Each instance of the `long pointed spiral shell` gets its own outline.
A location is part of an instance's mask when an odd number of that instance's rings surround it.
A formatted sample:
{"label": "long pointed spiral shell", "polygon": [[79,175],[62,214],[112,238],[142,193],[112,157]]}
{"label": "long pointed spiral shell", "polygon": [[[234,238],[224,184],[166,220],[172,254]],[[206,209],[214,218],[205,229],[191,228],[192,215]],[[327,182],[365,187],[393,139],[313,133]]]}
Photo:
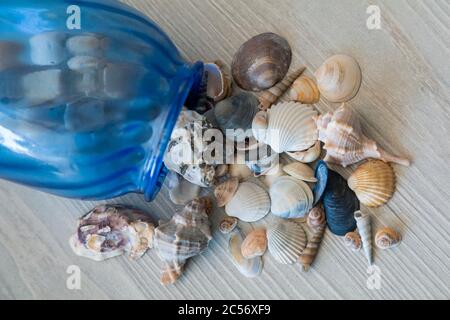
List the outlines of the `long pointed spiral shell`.
{"label": "long pointed spiral shell", "polygon": [[355,213],[355,218],[357,222],[357,226],[362,240],[364,252],[370,266],[373,264],[372,245],[372,234],[371,219],[369,214],[362,213],[360,210]]}
{"label": "long pointed spiral shell", "polygon": [[308,242],[306,247],[302,253],[299,258],[299,262],[303,265],[303,271],[307,272],[314,261],[316,257],[320,247],[326,228],[324,225],[317,228],[314,232],[312,238]]}
{"label": "long pointed spiral shell", "polygon": [[395,247],[399,245],[402,239],[401,235],[396,231],[390,228],[383,228],[376,233],[375,239],[375,243],[377,247],[383,250],[388,249]]}

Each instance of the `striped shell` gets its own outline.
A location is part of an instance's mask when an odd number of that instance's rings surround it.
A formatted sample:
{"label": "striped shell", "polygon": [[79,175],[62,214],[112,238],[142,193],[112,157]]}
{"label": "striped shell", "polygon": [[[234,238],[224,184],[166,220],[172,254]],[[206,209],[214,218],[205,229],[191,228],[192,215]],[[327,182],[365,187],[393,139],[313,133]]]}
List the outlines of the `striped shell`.
{"label": "striped shell", "polygon": [[248,278],[253,278],[258,276],[261,274],[263,267],[263,262],[261,257],[256,257],[251,259],[247,259],[242,255],[241,250],[242,245],[244,238],[241,231],[237,228],[231,233],[229,241],[228,249],[230,253],[232,262],[242,275],[246,276]]}
{"label": "striped shell", "polygon": [[219,229],[221,233],[225,234],[229,234],[237,227],[238,223],[238,219],[234,217],[226,217],[220,222],[219,227]]}
{"label": "striped shell", "polygon": [[268,230],[267,236],[268,240],[268,249],[272,256],[281,264],[292,264],[296,263],[306,246],[307,242],[307,236],[302,226],[292,221],[284,220],[286,221],[281,221]]}
{"label": "striped shell", "polygon": [[289,97],[290,95],[291,100],[299,102],[305,104],[314,104],[319,102],[320,98],[320,93],[316,83],[312,78],[305,76],[301,76],[294,82],[289,92]]}
{"label": "striped shell", "polygon": [[314,261],[317,255],[325,233],[326,227],[327,226],[323,225],[314,230],[313,234],[311,238],[308,242],[306,247],[300,256],[299,259],[300,264],[303,266],[303,271],[307,272]]}
{"label": "striped shell", "polygon": [[355,212],[355,217],[357,224],[358,230],[362,240],[364,253],[368,261],[369,265],[373,265],[372,242],[372,234],[371,219],[370,215],[366,213],[363,213],[360,211]]}
{"label": "striped shell", "polygon": [[268,193],[263,188],[256,184],[251,182],[245,182],[240,184],[234,196],[224,209],[229,216],[235,217],[245,222],[255,222],[265,217],[270,212],[271,202]]}
{"label": "striped shell", "polygon": [[376,234],[375,239],[375,243],[377,247],[383,250],[393,248],[399,245],[402,239],[401,235],[396,231],[390,228],[384,228],[379,230]]}
{"label": "striped shell", "polygon": [[317,229],[326,225],[326,218],[323,206],[319,204],[310,211],[307,218],[307,223],[309,227],[313,230]]}
{"label": "striped shell", "polygon": [[217,205],[219,208],[224,206],[229,203],[235,194],[238,188],[239,184],[239,179],[235,177],[232,177],[232,178],[224,182],[215,188],[217,189],[214,190],[214,194],[216,198]]}
{"label": "striped shell", "polygon": [[263,256],[267,249],[267,238],[265,229],[257,229],[249,233],[242,244],[241,249],[242,255],[247,259],[256,258],[254,257]]}
{"label": "striped shell", "polygon": [[287,219],[304,217],[311,209],[313,204],[314,198],[312,191],[306,183],[300,180],[298,180],[292,177],[282,176],[277,179],[270,188],[270,197],[272,201],[271,211],[276,216]]}
{"label": "striped shell", "polygon": [[395,190],[396,180],[395,173],[391,165],[380,160],[371,160],[358,167],[348,180],[349,187],[354,191],[361,203],[369,207],[379,207],[387,203],[393,195]]}

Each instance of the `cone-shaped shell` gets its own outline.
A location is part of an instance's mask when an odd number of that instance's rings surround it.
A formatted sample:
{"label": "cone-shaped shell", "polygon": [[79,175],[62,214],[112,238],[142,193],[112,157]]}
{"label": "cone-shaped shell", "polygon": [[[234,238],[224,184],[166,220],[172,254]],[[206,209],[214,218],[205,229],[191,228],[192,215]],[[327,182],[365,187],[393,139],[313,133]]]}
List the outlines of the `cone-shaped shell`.
{"label": "cone-shaped shell", "polygon": [[307,242],[306,234],[302,226],[292,221],[286,220],[279,222],[268,230],[267,234],[268,242],[268,249],[272,256],[281,264],[294,264],[299,258],[306,246]]}
{"label": "cone-shaped shell", "polygon": [[250,259],[246,259],[242,254],[241,249],[244,238],[241,231],[237,228],[230,234],[229,244],[228,248],[230,253],[232,262],[241,274],[249,278],[253,278],[258,276],[261,274],[263,267],[263,262],[261,257],[257,257]]}
{"label": "cone-shaped shell", "polygon": [[344,236],[349,232],[356,230],[356,222],[354,214],[360,208],[360,204],[354,192],[348,187],[347,182],[341,175],[329,169],[328,182],[323,197],[323,203],[326,214],[328,226],[332,233],[339,236]]}
{"label": "cone-shaped shell", "polygon": [[238,219],[234,217],[226,217],[220,222],[219,227],[219,229],[221,233],[225,234],[229,234],[237,227],[238,223]]}
{"label": "cone-shaped shell", "polygon": [[312,191],[306,183],[292,177],[282,176],[274,182],[270,189],[270,196],[272,201],[271,212],[276,216],[287,219],[298,218],[302,218],[311,210],[313,203],[313,199],[314,197]]}
{"label": "cone-shaped shell", "polygon": [[320,92],[328,101],[336,103],[349,101],[357,94],[360,88],[362,79],[362,75],[360,67],[357,61],[352,57],[345,55],[336,55],[331,57],[317,70],[315,74]]}
{"label": "cone-shaped shell", "polygon": [[290,157],[297,161],[304,163],[311,163],[315,161],[320,157],[322,149],[321,148],[321,143],[319,140],[314,146],[310,148],[305,151],[290,152],[286,152]]}
{"label": "cone-shaped shell", "polygon": [[249,233],[242,244],[241,251],[244,258],[249,259],[254,258],[259,256],[263,256],[267,249],[267,238],[265,229],[257,229]]}
{"label": "cone-shaped shell", "polygon": [[270,212],[271,203],[269,195],[263,188],[256,184],[251,182],[242,182],[239,186],[232,200],[226,205],[225,210],[228,215],[239,219],[245,222],[255,222],[265,217]]}
{"label": "cone-shaped shell", "polygon": [[247,91],[259,91],[269,89],[284,78],[288,71],[291,63],[292,56],[292,52],[288,42],[280,36],[273,33],[263,33],[252,38],[243,44],[235,55],[232,62],[232,74],[233,78],[239,87]]}
{"label": "cone-shaped shell", "polygon": [[319,102],[320,98],[320,93],[316,83],[312,78],[305,76],[301,76],[293,83],[289,93],[291,100],[299,102],[305,104],[315,104]]}
{"label": "cone-shaped shell", "polygon": [[379,207],[387,203],[393,195],[395,190],[396,180],[395,173],[391,165],[385,162],[378,160],[371,160],[358,167],[348,180],[348,185],[356,194],[361,203],[369,207]]}
{"label": "cone-shaped shell", "polygon": [[375,239],[375,243],[377,247],[383,250],[393,248],[399,245],[402,239],[401,234],[396,231],[390,228],[381,228],[376,234]]}
{"label": "cone-shaped shell", "polygon": [[359,251],[362,247],[362,241],[360,236],[358,232],[350,232],[345,235],[344,240],[345,245],[351,249],[353,251]]}
{"label": "cone-shaped shell", "polygon": [[285,168],[282,169],[289,175],[295,178],[303,181],[315,183],[317,180],[314,175],[314,171],[307,165],[299,162],[293,162],[283,167]]}
{"label": "cone-shaped shell", "polygon": [[357,222],[358,231],[361,237],[364,253],[368,261],[369,265],[373,265],[372,242],[372,235],[371,218],[369,214],[362,213],[361,211],[355,211],[355,218]]}
{"label": "cone-shaped shell", "polygon": [[224,206],[229,203],[235,194],[238,188],[239,184],[239,179],[235,177],[233,177],[228,180],[217,186],[214,192],[216,199],[217,205],[219,208]]}
{"label": "cone-shaped shell", "polygon": [[289,89],[297,78],[303,73],[306,68],[303,67],[295,72],[287,76],[280,82],[273,87],[263,92],[259,97],[260,105],[260,109],[265,110],[269,109],[273,104],[277,102],[280,97]]}
{"label": "cone-shaped shell", "polygon": [[213,63],[204,63],[204,72],[208,74],[207,90],[207,96],[212,99],[216,102],[218,102],[228,97],[231,93],[231,79],[229,75],[223,70],[223,66],[221,62],[218,61]]}

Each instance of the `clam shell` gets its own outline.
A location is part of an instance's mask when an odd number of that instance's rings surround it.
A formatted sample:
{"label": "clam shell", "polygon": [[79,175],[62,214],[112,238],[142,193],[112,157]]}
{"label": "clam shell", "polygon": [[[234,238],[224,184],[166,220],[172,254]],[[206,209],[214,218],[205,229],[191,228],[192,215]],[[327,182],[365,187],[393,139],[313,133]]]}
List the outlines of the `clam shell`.
{"label": "clam shell", "polygon": [[224,182],[218,186],[216,188],[214,192],[216,199],[217,204],[218,208],[223,207],[229,203],[234,196],[239,186],[239,179],[235,177],[232,177],[232,178]]}
{"label": "clam shell", "polygon": [[248,234],[241,246],[241,252],[244,258],[249,259],[261,256],[263,256],[267,249],[267,237],[265,229],[257,229]]}
{"label": "clam shell", "polygon": [[337,173],[329,169],[328,182],[323,197],[323,203],[329,228],[332,233],[339,236],[344,236],[349,232],[356,230],[356,221],[354,215],[355,212],[359,210],[360,204],[354,192],[349,188],[345,179]]}
{"label": "clam shell", "polygon": [[248,278],[253,278],[258,276],[261,274],[263,267],[263,262],[261,257],[256,257],[251,259],[247,259],[243,257],[241,250],[242,245],[244,238],[240,230],[237,228],[230,234],[229,244],[228,248],[231,255],[231,259],[236,268],[238,269],[241,274]]}
{"label": "clam shell", "polygon": [[304,182],[291,177],[283,176],[276,180],[270,189],[270,197],[272,201],[271,212],[276,216],[287,219],[304,217],[311,209],[313,204],[313,194],[308,185]]}
{"label": "clam shell", "polygon": [[361,69],[358,63],[354,58],[347,55],[335,55],[326,60],[322,66],[316,71],[315,75],[320,92],[328,101],[336,103],[348,101],[355,97],[361,87],[362,77]]}
{"label": "clam shell", "polygon": [[270,212],[271,203],[269,195],[263,188],[256,184],[251,182],[242,182],[239,186],[232,200],[226,205],[225,210],[228,215],[235,217],[244,222],[255,222],[260,220],[266,216]]}
{"label": "clam shell", "polygon": [[351,249],[353,251],[357,251],[361,250],[362,246],[362,242],[361,237],[358,232],[350,232],[345,235],[344,240],[345,245]]}
{"label": "clam shell", "polygon": [[269,89],[284,78],[288,71],[291,63],[292,56],[292,52],[288,42],[283,38],[273,33],[263,33],[252,38],[242,45],[234,57],[232,63],[232,75],[238,86],[247,91],[259,91]]}
{"label": "clam shell", "polygon": [[238,219],[234,217],[226,217],[220,222],[219,227],[219,229],[221,233],[225,234],[229,234],[237,227],[238,223]]}
{"label": "clam shell", "polygon": [[284,220],[276,224],[267,231],[268,249],[272,256],[281,264],[294,264],[299,258],[306,246],[307,242],[307,236],[302,226],[292,221]]}
{"label": "clam shell", "polygon": [[371,160],[358,167],[348,180],[348,185],[356,194],[361,203],[369,207],[379,207],[387,203],[392,197],[395,191],[396,179],[395,173],[391,165],[380,160]]}
{"label": "clam shell", "polygon": [[314,171],[307,165],[299,162],[294,162],[284,166],[283,170],[289,175],[295,178],[303,181],[315,183],[317,180],[314,175]]}
{"label": "clam shell", "polygon": [[366,213],[362,213],[361,211],[355,211],[355,218],[357,222],[358,231],[361,237],[364,253],[368,261],[369,265],[373,265],[372,244],[372,234],[371,219],[370,215]]}
{"label": "clam shell", "polygon": [[208,74],[207,89],[207,96],[212,99],[216,102],[218,102],[228,97],[231,93],[231,78],[227,75],[223,69],[222,63],[217,61],[213,63],[204,63],[204,72]]}
{"label": "clam shell", "polygon": [[376,233],[375,238],[375,243],[377,247],[383,250],[393,248],[399,245],[402,239],[401,235],[398,232],[391,228],[382,228]]}
{"label": "clam shell", "polygon": [[301,76],[293,83],[289,93],[291,100],[299,102],[305,104],[314,104],[319,102],[320,98],[320,92],[315,81],[311,78],[306,76]]}
{"label": "clam shell", "polygon": [[314,146],[310,148],[305,151],[290,152],[286,152],[290,157],[297,161],[304,163],[311,163],[315,161],[320,157],[321,153],[321,143],[319,140]]}
{"label": "clam shell", "polygon": [[314,193],[314,205],[318,204],[322,199],[324,193],[328,182],[328,178],[329,172],[327,164],[324,161],[320,160],[316,167],[315,174],[317,181],[313,191]]}

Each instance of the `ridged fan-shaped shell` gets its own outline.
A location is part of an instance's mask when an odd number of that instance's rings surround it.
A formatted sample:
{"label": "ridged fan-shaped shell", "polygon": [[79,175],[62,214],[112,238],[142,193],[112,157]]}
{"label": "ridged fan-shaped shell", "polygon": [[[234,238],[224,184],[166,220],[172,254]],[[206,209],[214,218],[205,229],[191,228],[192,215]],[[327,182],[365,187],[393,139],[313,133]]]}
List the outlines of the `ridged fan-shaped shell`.
{"label": "ridged fan-shaped shell", "polygon": [[232,200],[226,205],[225,210],[228,215],[235,217],[245,222],[255,222],[265,217],[270,212],[271,203],[269,195],[263,188],[256,184],[251,182],[242,182],[239,186]]}
{"label": "ridged fan-shaped shell", "polygon": [[268,249],[272,256],[281,264],[294,264],[299,258],[306,246],[307,242],[307,236],[302,226],[292,221],[285,220],[278,223],[273,227],[269,229],[267,234],[268,242]]}
{"label": "ridged fan-shaped shell", "polygon": [[293,177],[283,176],[277,179],[270,188],[270,195],[272,202],[271,210],[273,214],[279,217],[288,219],[304,217],[312,208],[314,197],[312,191],[306,183]]}

